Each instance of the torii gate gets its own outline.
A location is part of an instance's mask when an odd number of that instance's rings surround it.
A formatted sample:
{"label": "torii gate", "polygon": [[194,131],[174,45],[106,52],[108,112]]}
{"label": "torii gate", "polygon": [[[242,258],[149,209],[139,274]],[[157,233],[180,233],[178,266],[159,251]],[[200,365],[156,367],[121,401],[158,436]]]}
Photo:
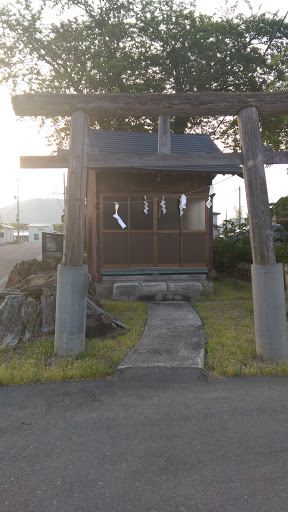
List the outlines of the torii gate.
{"label": "torii gate", "polygon": [[[288,152],[274,152],[271,147],[263,148],[260,133],[258,113],[268,116],[288,115],[288,92],[258,93],[209,93],[167,94],[26,94],[12,97],[15,114],[21,116],[71,116],[71,127],[69,156],[61,152],[59,156],[35,157],[21,157],[21,167],[68,167],[68,185],[67,189],[63,262],[58,266],[55,342],[55,351],[61,355],[76,355],[84,350],[85,342],[87,267],[83,265],[86,186],[88,193],[93,177],[89,172],[87,188],[87,169],[101,167],[131,167],[148,165],[158,168],[165,163],[171,167],[178,165],[209,165],[212,156],[213,164],[242,164],[250,223],[250,235],[253,260],[252,271],[252,281],[257,353],[268,359],[288,361],[288,351],[283,271],[282,264],[276,264],[272,227],[265,176],[264,163],[288,163]],[[88,133],[89,115],[96,117],[161,116],[199,116],[237,115],[242,149],[241,153],[176,155],[166,154],[158,155],[99,155],[88,150]],[[164,128],[162,134],[164,147],[167,133]]]}

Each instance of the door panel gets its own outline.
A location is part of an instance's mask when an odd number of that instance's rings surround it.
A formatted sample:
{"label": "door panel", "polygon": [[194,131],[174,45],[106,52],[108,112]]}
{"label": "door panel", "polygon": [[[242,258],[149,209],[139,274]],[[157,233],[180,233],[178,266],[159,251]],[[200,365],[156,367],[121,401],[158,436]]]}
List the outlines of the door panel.
{"label": "door panel", "polygon": [[136,265],[146,266],[144,265],[153,266],[154,264],[154,245],[153,241],[154,237],[153,233],[130,232],[130,262],[131,266]]}
{"label": "door panel", "polygon": [[182,227],[183,231],[199,231],[205,230],[205,199],[199,198],[187,198],[186,207],[183,214],[182,221]]}
{"label": "door panel", "polygon": [[179,198],[169,198],[165,199],[166,211],[165,215],[162,211],[160,204],[161,198],[157,197],[157,230],[179,231],[180,229],[179,203]]}
{"label": "door panel", "polygon": [[161,266],[162,265],[173,265],[180,266],[181,261],[180,258],[180,234],[174,233],[157,233],[157,265]]}
{"label": "door panel", "polygon": [[121,266],[129,266],[128,237],[128,232],[123,230],[121,233],[113,232],[107,232],[103,233],[103,258],[105,265],[114,266],[120,265]]}
{"label": "door panel", "polygon": [[149,230],[153,231],[153,198],[147,196],[148,211],[145,215],[144,208],[144,197],[130,197],[130,230]]}
{"label": "door panel", "polygon": [[182,233],[182,264],[185,266],[193,265],[194,264],[198,266],[205,265],[207,257],[207,237],[206,233]]}

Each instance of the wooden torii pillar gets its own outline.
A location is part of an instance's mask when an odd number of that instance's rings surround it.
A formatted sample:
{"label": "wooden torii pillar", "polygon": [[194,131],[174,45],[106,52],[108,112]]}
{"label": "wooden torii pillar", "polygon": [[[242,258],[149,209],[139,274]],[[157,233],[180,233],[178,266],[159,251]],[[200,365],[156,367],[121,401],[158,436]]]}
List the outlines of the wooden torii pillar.
{"label": "wooden torii pillar", "polygon": [[[270,147],[263,149],[259,130],[258,113],[269,116],[288,115],[288,91],[267,93],[224,93],[154,94],[26,94],[13,97],[12,101],[15,113],[22,116],[72,116],[71,142],[68,173],[68,185],[69,193],[65,233],[66,237],[63,264],[72,276],[75,267],[82,276],[76,287],[71,286],[69,306],[62,307],[61,314],[72,320],[76,302],[82,305],[87,273],[80,260],[83,252],[82,239],[80,232],[84,233],[84,214],[80,213],[84,206],[83,195],[85,191],[87,168],[112,167],[163,166],[163,163],[170,166],[187,165],[244,164],[244,175],[251,228],[251,241],[253,257],[252,279],[257,352],[269,359],[288,360],[283,268],[275,263],[274,247],[272,241],[272,231],[264,169],[264,163],[288,163],[288,152],[273,152]],[[87,153],[86,136],[88,132],[88,114],[97,117],[156,116],[198,116],[238,115],[242,148],[242,153],[196,155],[192,154],[176,156],[172,154],[144,155],[103,156]],[[74,347],[80,351],[84,349],[83,339],[76,348],[74,332],[70,327],[69,322],[65,320],[67,332],[63,328],[63,336],[67,354],[73,353]],[[35,156],[33,167],[66,167],[67,157],[40,157],[41,166]],[[85,324],[84,305],[80,310],[77,324],[81,324],[81,333]],[[65,294],[57,291],[57,303],[68,296],[66,289]],[[74,134],[80,134],[81,143],[78,148]],[[27,157],[25,167],[31,167],[31,157]],[[81,194],[77,195],[76,180],[80,184]],[[59,309],[57,304],[56,318],[56,326],[59,321]],[[78,217],[73,219],[73,214],[76,210]],[[74,253],[74,243],[78,246]]]}
{"label": "wooden torii pillar", "polygon": [[88,169],[87,182],[86,211],[86,240],[87,258],[88,270],[93,282],[101,282],[100,257],[100,196],[97,190],[97,175],[95,169]]}
{"label": "wooden torii pillar", "polygon": [[70,128],[70,144],[66,200],[66,206],[64,230],[64,240],[63,259],[57,271],[56,317],[55,328],[55,352],[59,355],[75,356],[84,351],[86,334],[86,313],[88,278],[88,270],[87,265],[83,265],[84,242],[85,232],[85,204],[87,181],[87,154],[89,143],[88,131],[89,127],[89,116],[84,112],[79,110],[72,113]]}
{"label": "wooden torii pillar", "polygon": [[242,150],[244,160],[243,171],[247,199],[253,264],[251,268],[253,295],[254,315],[257,353],[267,359],[288,361],[287,329],[283,271],[283,264],[276,264],[272,222],[269,205],[264,166],[264,160],[262,143],[259,125],[258,111],[254,106],[242,108],[238,114],[238,120]]}

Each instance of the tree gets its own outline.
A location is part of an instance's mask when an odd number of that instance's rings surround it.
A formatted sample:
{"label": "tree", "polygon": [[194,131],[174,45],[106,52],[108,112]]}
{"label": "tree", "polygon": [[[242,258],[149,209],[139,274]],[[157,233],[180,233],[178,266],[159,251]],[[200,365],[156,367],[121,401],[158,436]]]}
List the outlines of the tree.
{"label": "tree", "polygon": [[240,225],[236,219],[228,219],[223,222],[221,228],[221,236],[213,240],[213,263],[217,272],[228,272],[235,271],[239,263],[252,263],[252,257],[248,221]]}
{"label": "tree", "polygon": [[62,224],[54,224],[54,231],[60,233],[64,233],[64,223],[60,223]]}
{"label": "tree", "polygon": [[[28,230],[28,224],[24,223],[19,223],[19,229],[22,230]],[[18,223],[11,223],[10,225],[14,227],[15,227],[16,230],[18,227]]]}
{"label": "tree", "polygon": [[[137,0],[133,1],[101,0],[39,0],[35,9],[32,0],[19,0],[14,5],[8,4],[0,9],[2,33],[0,41],[1,82],[9,84],[13,92],[148,92],[154,93],[208,91],[267,91],[287,88],[288,23],[283,23],[280,28],[277,14],[248,15],[236,14],[233,8],[218,17],[196,15],[194,5],[188,6],[178,0]],[[223,140],[227,147],[239,146],[237,127],[235,119],[221,118],[198,118],[172,119],[172,131],[177,132],[205,132]],[[263,142],[273,144],[274,148],[288,148],[288,116],[261,120]],[[156,131],[157,119],[130,118],[126,120],[106,119],[91,123],[103,129],[109,128]],[[53,137],[59,143],[68,131],[68,123],[57,118],[53,122],[55,130]],[[270,41],[270,48],[263,55]]]}

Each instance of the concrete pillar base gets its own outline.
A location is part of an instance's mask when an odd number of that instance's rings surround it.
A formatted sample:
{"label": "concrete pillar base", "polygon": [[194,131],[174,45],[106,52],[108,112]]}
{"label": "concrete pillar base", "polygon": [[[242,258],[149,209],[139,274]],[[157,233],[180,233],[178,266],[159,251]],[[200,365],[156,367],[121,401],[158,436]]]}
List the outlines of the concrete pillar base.
{"label": "concrete pillar base", "polygon": [[56,316],[55,331],[55,342],[54,346],[56,354],[62,356],[75,356],[84,351],[85,347],[86,321],[87,294],[88,282],[88,267],[85,265],[81,267],[70,267],[59,264],[57,272]]}
{"label": "concrete pillar base", "polygon": [[265,359],[281,361],[288,361],[287,326],[286,317],[283,268],[282,264],[273,264],[269,265],[252,265],[251,268],[255,325],[256,345],[257,354],[262,355]]}

